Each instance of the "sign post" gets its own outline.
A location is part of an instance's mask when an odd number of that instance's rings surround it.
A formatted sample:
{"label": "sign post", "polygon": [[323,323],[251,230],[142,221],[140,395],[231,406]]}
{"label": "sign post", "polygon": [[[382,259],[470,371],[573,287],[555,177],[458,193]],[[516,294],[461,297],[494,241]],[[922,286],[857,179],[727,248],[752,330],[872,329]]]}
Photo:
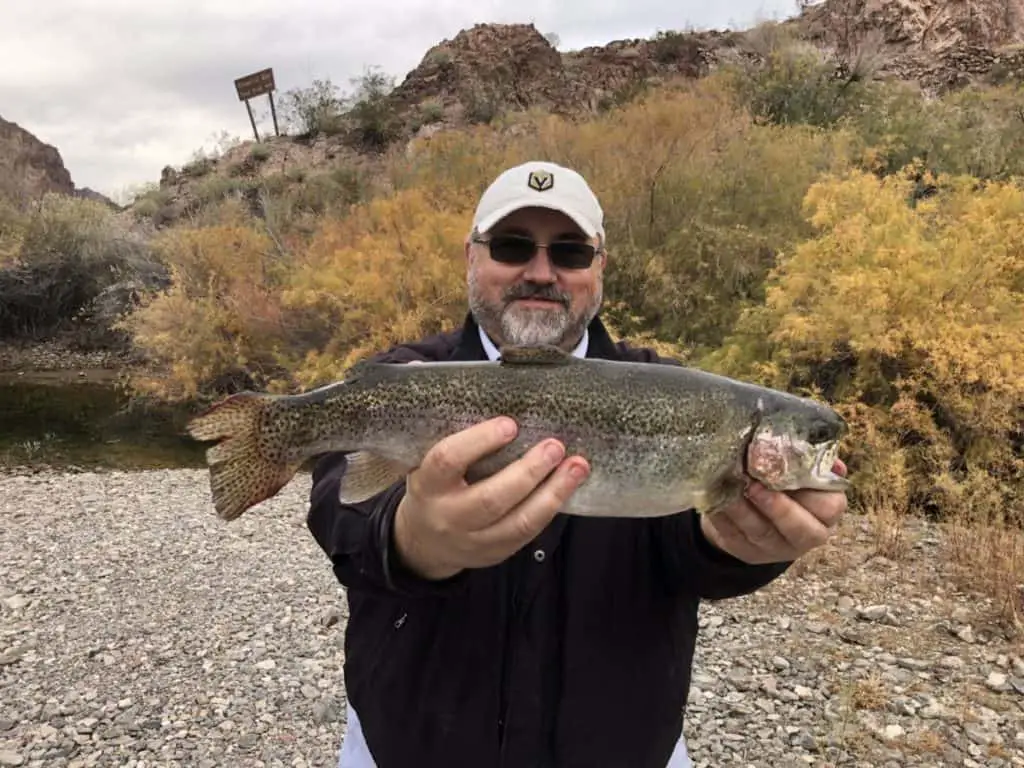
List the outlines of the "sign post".
{"label": "sign post", "polygon": [[256,141],[260,140],[249,99],[266,94],[269,99],[274,127],[275,135],[280,136],[273,95],[275,88],[275,82],[272,67],[239,78],[234,81],[238,99],[244,101]]}

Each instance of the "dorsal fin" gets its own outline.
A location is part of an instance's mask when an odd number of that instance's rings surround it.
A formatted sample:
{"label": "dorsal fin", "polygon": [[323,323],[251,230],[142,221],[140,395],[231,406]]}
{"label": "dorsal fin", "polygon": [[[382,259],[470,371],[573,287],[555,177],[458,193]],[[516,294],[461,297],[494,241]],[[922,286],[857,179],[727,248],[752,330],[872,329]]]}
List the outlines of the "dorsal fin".
{"label": "dorsal fin", "polygon": [[509,365],[542,365],[565,364],[575,360],[572,356],[554,345],[542,344],[535,345],[507,345],[500,348],[501,363]]}

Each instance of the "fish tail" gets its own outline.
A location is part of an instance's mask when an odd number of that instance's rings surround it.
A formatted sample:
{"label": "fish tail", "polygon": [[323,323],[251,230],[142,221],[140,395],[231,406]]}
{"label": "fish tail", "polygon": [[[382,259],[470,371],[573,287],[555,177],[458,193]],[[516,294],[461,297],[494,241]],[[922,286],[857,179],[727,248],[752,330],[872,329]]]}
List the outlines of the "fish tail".
{"label": "fish tail", "polygon": [[272,497],[294,477],[301,465],[267,455],[262,448],[265,444],[261,439],[261,426],[266,410],[275,398],[271,395],[245,392],[232,395],[190,420],[186,428],[190,436],[201,441],[217,440],[217,444],[207,450],[206,459],[209,466],[212,501],[219,518],[229,521],[236,519],[253,506]]}

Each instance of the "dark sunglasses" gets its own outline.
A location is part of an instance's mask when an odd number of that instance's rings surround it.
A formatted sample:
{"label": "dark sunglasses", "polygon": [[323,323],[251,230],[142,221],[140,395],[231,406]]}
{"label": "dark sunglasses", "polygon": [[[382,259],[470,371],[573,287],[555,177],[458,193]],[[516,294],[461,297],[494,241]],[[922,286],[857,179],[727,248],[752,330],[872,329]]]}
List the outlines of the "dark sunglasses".
{"label": "dark sunglasses", "polygon": [[[487,239],[477,239],[476,242],[489,245],[490,257],[499,263],[511,265],[522,265],[528,263],[534,256],[540,246],[531,238],[515,235],[497,235]],[[586,269],[591,265],[599,249],[588,243],[569,240],[552,242],[546,246],[550,260],[555,267],[563,269]]]}

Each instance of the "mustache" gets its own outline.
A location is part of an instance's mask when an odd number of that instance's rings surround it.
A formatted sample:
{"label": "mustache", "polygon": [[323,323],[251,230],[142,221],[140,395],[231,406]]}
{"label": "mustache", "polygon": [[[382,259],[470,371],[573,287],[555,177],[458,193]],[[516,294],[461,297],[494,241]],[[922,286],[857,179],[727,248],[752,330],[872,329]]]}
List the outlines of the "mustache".
{"label": "mustache", "polygon": [[530,283],[523,283],[508,289],[504,293],[504,301],[508,303],[520,299],[538,299],[554,301],[568,308],[570,301],[570,296],[551,285],[541,285]]}

